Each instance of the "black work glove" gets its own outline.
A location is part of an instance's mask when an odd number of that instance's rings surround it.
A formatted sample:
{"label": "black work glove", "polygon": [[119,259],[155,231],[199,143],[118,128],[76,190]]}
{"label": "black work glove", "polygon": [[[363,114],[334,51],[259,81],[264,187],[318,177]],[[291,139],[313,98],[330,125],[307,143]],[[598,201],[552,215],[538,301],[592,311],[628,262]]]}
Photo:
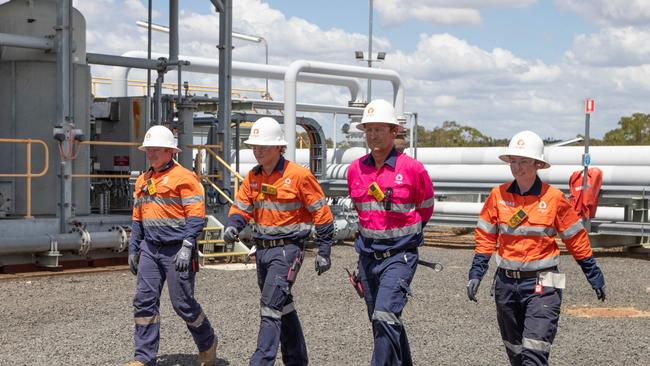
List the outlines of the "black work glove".
{"label": "black work glove", "polygon": [[593,289],[596,293],[597,297],[598,300],[605,301],[606,297],[606,295],[605,286],[602,287]]}
{"label": "black work glove", "polygon": [[128,262],[129,268],[131,272],[133,275],[137,275],[139,258],[139,252],[135,252],[133,253],[128,255]]}
{"label": "black work glove", "polygon": [[238,230],[233,226],[228,226],[225,230],[223,235],[223,239],[225,243],[231,244],[238,240]]}
{"label": "black work glove", "polygon": [[320,256],[322,255],[317,255],[315,259],[315,270],[319,276],[320,275],[329,270],[331,266],[331,262],[330,257]]}
{"label": "black work glove", "polygon": [[478,301],[476,297],[476,296],[481,280],[477,279],[470,279],[467,285],[467,295],[469,299],[470,300],[476,302]]}
{"label": "black work glove", "polygon": [[177,272],[183,272],[187,271],[190,266],[191,256],[192,258],[192,252],[193,246],[191,242],[184,240],[182,246],[175,256],[174,258],[175,268]]}

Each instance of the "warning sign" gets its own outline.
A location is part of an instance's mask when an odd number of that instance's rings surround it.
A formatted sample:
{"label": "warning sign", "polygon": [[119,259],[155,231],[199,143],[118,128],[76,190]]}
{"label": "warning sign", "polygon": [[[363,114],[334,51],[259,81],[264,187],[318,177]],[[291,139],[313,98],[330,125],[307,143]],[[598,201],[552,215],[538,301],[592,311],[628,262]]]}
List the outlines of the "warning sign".
{"label": "warning sign", "polygon": [[588,114],[593,113],[595,110],[595,101],[596,100],[587,98],[585,101],[585,113]]}
{"label": "warning sign", "polygon": [[129,166],[129,157],[128,155],[126,156],[113,156],[113,166],[114,170],[125,171],[127,171]]}

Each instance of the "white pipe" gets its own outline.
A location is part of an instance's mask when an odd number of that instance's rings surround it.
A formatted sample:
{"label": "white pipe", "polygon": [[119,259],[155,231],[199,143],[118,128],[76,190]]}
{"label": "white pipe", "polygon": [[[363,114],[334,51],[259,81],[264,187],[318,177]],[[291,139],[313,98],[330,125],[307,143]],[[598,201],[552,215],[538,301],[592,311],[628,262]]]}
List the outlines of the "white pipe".
{"label": "white pipe", "polygon": [[[507,165],[497,157],[505,151],[506,147],[468,148],[421,148],[417,148],[418,154],[418,160],[424,164],[443,165],[453,164],[462,165]],[[591,166],[597,167],[604,166],[650,166],[650,146],[596,146],[590,147],[591,161]],[[551,147],[545,149],[545,155],[548,156],[547,161],[553,166],[562,165],[581,166],[582,147]],[[352,147],[333,150],[328,148],[328,163],[348,164],[366,154],[366,149],[362,147]],[[296,162],[308,162],[302,158],[309,156],[305,149],[296,149]],[[413,156],[411,148],[407,148],[405,152],[408,156]],[[241,162],[246,162],[243,158]],[[246,151],[241,149],[242,153]]]}
{"label": "white pipe", "polygon": [[[446,214],[455,215],[467,215],[478,216],[483,206],[483,203],[469,202],[457,202],[443,201],[445,202],[436,201],[434,205],[434,214],[441,215],[439,214],[448,215]],[[625,218],[625,207],[598,206],[595,219],[610,221],[623,221]]]}
{"label": "white pipe", "polygon": [[48,50],[53,50],[53,44],[52,40],[47,38],[41,37],[37,37],[20,35],[5,33],[0,33],[0,46],[14,47],[35,49]]}
{"label": "white pipe", "polygon": [[405,121],[404,114],[404,86],[398,73],[392,70],[367,68],[363,67],[304,60],[296,60],[290,64],[284,78],[285,105],[284,112],[285,137],[288,143],[285,156],[290,160],[295,160],[296,117],[296,104],[297,100],[296,96],[297,92],[296,83],[301,72],[311,72],[321,74],[335,75],[353,77],[361,77],[380,80],[386,80],[392,83],[394,91],[394,98],[395,112],[401,124]]}
{"label": "white pipe", "polygon": [[[267,79],[283,80],[288,67],[281,66],[232,61],[232,74],[237,76]],[[361,92],[361,85],[359,81],[353,78],[330,75],[304,74],[298,78],[299,81],[304,82],[347,87],[349,89],[352,101],[358,101],[364,98]],[[214,74],[218,73],[219,62],[215,59],[180,55],[179,54],[178,58],[185,61],[189,61],[191,65],[183,67],[183,71],[192,72]],[[128,86],[127,81],[130,68],[120,67],[115,66],[112,70],[112,96],[128,96]],[[144,51],[135,50],[126,52],[121,56],[136,58],[142,58],[147,61],[147,53]],[[155,59],[168,56],[160,53],[152,53],[152,58]]]}

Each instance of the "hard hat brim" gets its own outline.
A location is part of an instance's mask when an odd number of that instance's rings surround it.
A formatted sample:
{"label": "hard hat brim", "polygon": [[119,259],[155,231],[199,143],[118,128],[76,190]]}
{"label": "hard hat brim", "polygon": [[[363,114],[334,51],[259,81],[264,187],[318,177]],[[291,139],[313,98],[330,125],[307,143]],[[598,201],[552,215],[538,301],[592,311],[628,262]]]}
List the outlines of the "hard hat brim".
{"label": "hard hat brim", "polygon": [[396,126],[399,128],[398,131],[399,133],[403,128],[399,123],[395,122],[359,122],[356,126],[357,129],[365,132],[365,124],[376,123],[380,123],[385,124],[391,126]]}
{"label": "hard hat brim", "polygon": [[545,165],[538,169],[546,169],[552,166],[547,162],[532,154],[518,153],[512,153],[508,152],[499,156],[499,159],[505,162],[506,163],[510,163],[509,158],[511,156],[521,157],[533,159],[536,161],[542,162]]}
{"label": "hard hat brim", "polygon": [[155,148],[153,147],[168,148],[173,149],[175,153],[180,153],[182,150],[177,147],[163,146],[155,146],[151,145],[147,146],[143,145],[136,148],[139,150],[145,152],[147,148]]}
{"label": "hard hat brim", "polygon": [[248,139],[243,142],[248,145],[269,146],[286,146],[288,145],[287,141],[283,140],[275,141],[260,141],[253,139]]}

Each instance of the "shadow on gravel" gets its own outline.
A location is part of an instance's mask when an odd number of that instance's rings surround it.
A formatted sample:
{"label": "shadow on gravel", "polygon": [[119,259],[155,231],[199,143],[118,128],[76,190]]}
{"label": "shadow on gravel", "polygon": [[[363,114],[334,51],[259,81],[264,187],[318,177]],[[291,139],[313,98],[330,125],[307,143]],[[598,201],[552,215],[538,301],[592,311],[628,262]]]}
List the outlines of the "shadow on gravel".
{"label": "shadow on gravel", "polygon": [[[195,365],[197,362],[197,354],[170,354],[158,356],[156,366],[178,366]],[[216,361],[215,366],[227,366],[231,365],[229,361],[221,358],[217,358]]]}

